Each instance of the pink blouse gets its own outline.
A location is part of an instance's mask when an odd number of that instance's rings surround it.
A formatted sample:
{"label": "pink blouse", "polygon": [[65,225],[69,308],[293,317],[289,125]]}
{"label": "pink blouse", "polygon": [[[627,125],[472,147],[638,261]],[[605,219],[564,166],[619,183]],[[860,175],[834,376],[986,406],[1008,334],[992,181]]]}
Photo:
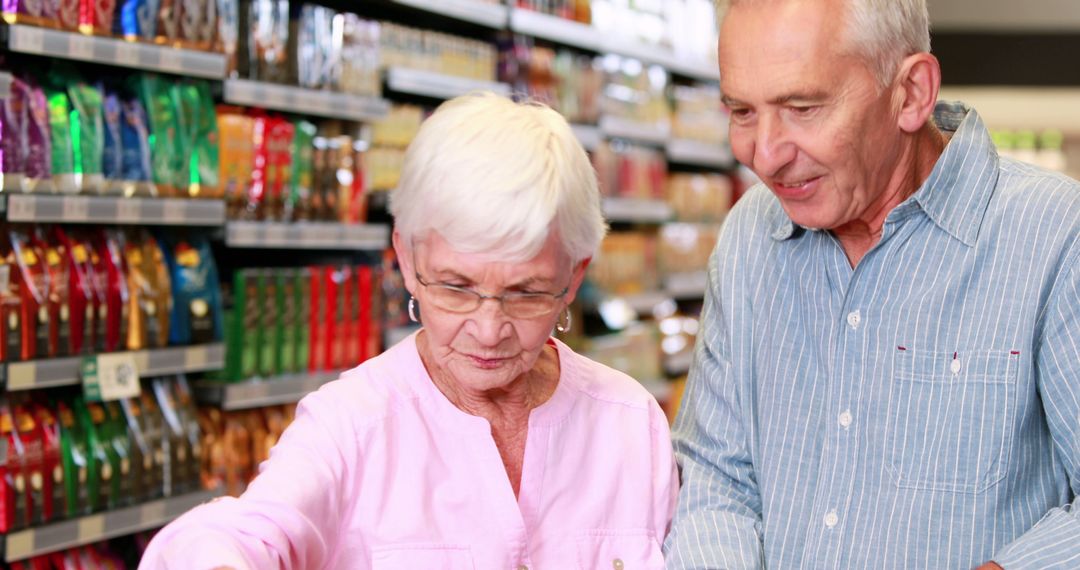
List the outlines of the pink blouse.
{"label": "pink blouse", "polygon": [[634,379],[575,353],[554,339],[560,362],[560,381],[550,400],[531,411],[519,495],[516,499],[486,419],[461,412],[433,385],[419,357],[413,335],[379,356],[346,373],[300,401],[295,419],[260,468],[260,473],[240,498],[224,498],[195,508],[166,527],[152,541],[139,568],[187,568],[404,569],[662,569],[661,544],[674,511],[678,481],[666,418],[652,396]]}

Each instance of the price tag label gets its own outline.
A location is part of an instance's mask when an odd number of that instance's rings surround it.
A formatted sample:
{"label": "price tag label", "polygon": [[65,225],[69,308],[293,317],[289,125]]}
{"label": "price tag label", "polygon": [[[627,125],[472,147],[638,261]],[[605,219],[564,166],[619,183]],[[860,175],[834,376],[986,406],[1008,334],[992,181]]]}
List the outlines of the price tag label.
{"label": "price tag label", "polygon": [[134,397],[141,393],[141,387],[138,367],[133,353],[107,353],[94,356],[83,357],[82,374],[84,392],[86,399],[94,401],[109,401]]}
{"label": "price tag label", "polygon": [[12,221],[32,221],[36,216],[36,197],[32,196],[20,196],[12,194],[8,198],[8,219]]}
{"label": "price tag label", "polygon": [[123,42],[125,43],[118,43],[116,49],[116,62],[120,65],[131,67],[136,67],[139,63],[139,47],[134,44]]}
{"label": "price tag label", "polygon": [[87,221],[89,216],[89,200],[85,197],[65,197],[62,206],[62,219],[65,221]]}
{"label": "price tag label", "polygon": [[117,220],[123,222],[136,222],[140,220],[141,214],[140,201],[132,198],[124,198],[118,200],[117,209]]}
{"label": "price tag label", "polygon": [[13,50],[27,53],[38,54],[42,54],[44,47],[44,33],[42,29],[29,26],[19,26],[16,36],[17,40],[12,47]]}
{"label": "price tag label", "polygon": [[171,224],[176,224],[183,223],[186,219],[187,207],[185,199],[165,199],[163,206],[163,222]]}
{"label": "price tag label", "polygon": [[73,34],[69,37],[68,48],[68,56],[73,59],[88,61],[94,61],[94,44],[95,38],[78,34]]}
{"label": "price tag label", "polygon": [[287,229],[283,224],[273,223],[269,223],[265,226],[264,233],[264,245],[271,245],[276,246],[287,245],[289,242],[287,234]]}
{"label": "price tag label", "polygon": [[176,48],[161,48],[160,64],[162,71],[182,72],[183,68],[182,53]]}

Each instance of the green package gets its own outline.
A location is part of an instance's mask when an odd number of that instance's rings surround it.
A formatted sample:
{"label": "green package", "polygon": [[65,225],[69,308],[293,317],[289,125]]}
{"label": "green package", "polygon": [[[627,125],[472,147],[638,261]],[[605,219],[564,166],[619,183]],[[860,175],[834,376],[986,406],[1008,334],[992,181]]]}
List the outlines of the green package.
{"label": "green package", "polygon": [[232,291],[232,303],[227,312],[226,351],[226,366],[225,379],[233,382],[245,380],[254,376],[257,370],[257,361],[258,357],[256,331],[258,327],[258,312],[256,308],[257,296],[255,273],[250,269],[240,269],[234,272]]}
{"label": "green package", "polygon": [[149,122],[152,178],[161,196],[168,197],[179,195],[175,184],[176,174],[180,170],[182,159],[180,152],[176,127],[178,108],[173,101],[170,82],[155,74],[140,74],[137,80],[137,90],[145,108]]}
{"label": "green package", "polygon": [[277,358],[277,368],[282,374],[297,373],[296,364],[296,296],[295,292],[296,282],[295,271],[290,269],[277,270],[276,276],[277,284],[277,312],[279,316],[275,332],[275,354]]}
{"label": "green package", "polygon": [[294,124],[294,135],[292,149],[292,178],[289,192],[285,199],[283,219],[288,221],[303,220],[311,220],[311,199],[314,180],[314,139],[318,129],[313,123],[298,119]]}
{"label": "green package", "polygon": [[113,465],[103,440],[95,427],[90,415],[90,411],[87,404],[81,397],[77,397],[74,402],[74,410],[76,419],[85,435],[87,458],[87,476],[85,482],[90,510],[95,511],[105,508],[110,502],[111,481],[113,477]]}
{"label": "green package", "polygon": [[105,420],[110,442],[115,455],[118,459],[119,469],[114,488],[116,492],[113,496],[113,505],[130,505],[137,500],[136,488],[142,477],[141,465],[133,460],[133,443],[129,435],[125,419],[118,403],[114,401],[103,403],[106,416]]}
{"label": "green package", "polygon": [[201,81],[195,84],[199,102],[195,128],[197,133],[194,156],[192,165],[193,183],[196,187],[195,194],[201,197],[220,199],[224,197],[222,186],[219,179],[220,168],[219,153],[219,140],[215,102],[208,82]]}
{"label": "green package", "polygon": [[76,193],[80,190],[76,182],[72,143],[70,114],[71,107],[66,90],[45,87],[47,102],[52,153],[51,177],[54,190],[63,193]]}
{"label": "green package", "polygon": [[304,371],[308,369],[310,361],[311,345],[311,334],[309,323],[311,316],[311,302],[310,291],[312,275],[312,271],[308,269],[301,269],[296,272],[296,282],[295,291],[297,314],[295,321],[295,366],[297,371]]}
{"label": "green package", "polygon": [[277,296],[277,280],[271,269],[260,271],[258,278],[259,319],[258,332],[259,362],[258,369],[259,375],[265,378],[279,375],[281,370],[277,367],[278,359],[275,354],[277,348],[275,342],[276,336],[275,332],[278,325]]}
{"label": "green package", "polygon": [[61,446],[63,477],[65,489],[66,505],[65,511],[68,518],[89,514],[91,510],[88,489],[90,474],[89,458],[87,448],[86,435],[82,425],[76,417],[73,408],[66,402],[59,402],[57,406],[58,410],[58,419],[61,429]]}
{"label": "green package", "polygon": [[102,191],[104,187],[104,178],[102,165],[104,148],[104,137],[103,96],[97,88],[81,82],[69,84],[68,93],[71,104],[71,116],[70,123],[75,177],[82,191],[94,193]]}
{"label": "green package", "polygon": [[174,107],[177,111],[174,115],[176,138],[177,145],[176,150],[178,156],[174,162],[173,185],[182,196],[193,196],[198,194],[197,167],[193,169],[193,162],[196,156],[195,149],[198,133],[200,97],[198,90],[193,84],[186,82],[172,84],[170,91]]}

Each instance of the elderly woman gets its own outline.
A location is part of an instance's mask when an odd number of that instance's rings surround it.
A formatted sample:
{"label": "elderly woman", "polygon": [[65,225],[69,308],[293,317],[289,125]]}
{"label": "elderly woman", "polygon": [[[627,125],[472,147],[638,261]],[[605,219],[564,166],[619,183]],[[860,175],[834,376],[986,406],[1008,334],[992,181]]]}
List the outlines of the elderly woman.
{"label": "elderly woman", "polygon": [[576,354],[550,334],[571,327],[569,309],[605,231],[597,183],[586,155],[562,117],[546,107],[479,93],[444,103],[424,124],[406,154],[401,183],[392,196],[393,241],[412,300],[409,313],[424,325],[417,333],[300,401],[296,418],[244,494],[198,507],[164,529],[151,543],[142,568],[274,568],[477,569],[662,568],[661,544],[673,512],[677,482],[666,419],[654,399],[636,380]]}

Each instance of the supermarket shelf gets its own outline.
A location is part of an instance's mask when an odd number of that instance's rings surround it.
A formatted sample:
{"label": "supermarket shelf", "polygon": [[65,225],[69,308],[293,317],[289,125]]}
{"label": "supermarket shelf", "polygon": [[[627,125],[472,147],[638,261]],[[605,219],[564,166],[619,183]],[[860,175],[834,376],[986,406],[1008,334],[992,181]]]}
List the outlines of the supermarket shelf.
{"label": "supermarket shelf", "polygon": [[368,97],[326,90],[319,90],[240,79],[229,79],[224,82],[224,100],[230,103],[294,113],[354,121],[371,121],[385,117],[389,111],[390,104],[387,100],[375,97]]}
{"label": "supermarket shelf", "polygon": [[508,19],[508,8],[500,4],[493,4],[471,0],[395,0],[396,3],[416,8],[460,20],[500,30],[506,27]]}
{"label": "supermarket shelf", "polygon": [[14,52],[154,71],[201,78],[220,79],[225,76],[226,58],[222,54],[132,42],[112,38],[98,37],[25,25],[10,25],[6,27],[7,47]]}
{"label": "supermarket shelf", "polygon": [[639,293],[627,295],[607,295],[600,303],[601,307],[606,304],[615,303],[623,303],[633,311],[639,315],[652,315],[655,308],[662,304],[669,303],[674,303],[674,299],[664,291],[648,291]]}
{"label": "supermarket shelf", "polygon": [[673,210],[664,200],[656,199],[645,199],[610,197],[604,197],[602,207],[605,217],[610,221],[615,222],[638,223],[662,223],[672,218]]}
{"label": "supermarket shelf", "polygon": [[656,125],[644,123],[613,116],[605,116],[600,119],[600,131],[607,137],[630,139],[637,142],[666,145],[670,135],[670,129]]}
{"label": "supermarket shelf", "polygon": [[265,379],[256,379],[238,383],[213,382],[209,381],[196,383],[195,388],[196,397],[200,402],[218,406],[227,411],[255,408],[297,402],[306,395],[316,390],[321,386],[339,377],[340,372],[301,374]]}
{"label": "supermarket shelf", "polygon": [[4,537],[4,560],[9,563],[45,554],[101,541],[163,526],[187,511],[205,502],[222,495],[221,489],[191,493],[153,501],[147,503],[10,533]]}
{"label": "supermarket shelf", "polygon": [[381,250],[389,244],[390,229],[387,225],[330,223],[322,222],[307,222],[289,223],[229,221],[226,226],[226,245],[230,247],[240,247],[274,249],[373,250]]}
{"label": "supermarket shelf", "polygon": [[664,369],[669,375],[676,376],[686,374],[690,369],[693,358],[693,353],[689,349],[673,355],[665,356],[664,361]]}
{"label": "supermarket shelf", "polygon": [[576,137],[584,148],[588,151],[596,150],[601,144],[603,137],[598,127],[590,125],[576,124],[571,124],[571,129]]}
{"label": "supermarket shelf", "polygon": [[5,99],[10,96],[12,83],[14,78],[12,74],[7,72],[0,72],[0,99]]}
{"label": "supermarket shelf", "polygon": [[589,25],[525,9],[514,9],[510,16],[510,28],[514,32],[548,40],[574,47],[595,51],[603,51],[605,47],[603,39],[598,31]]}
{"label": "supermarket shelf", "polygon": [[[224,345],[220,343],[203,345],[134,351],[131,352],[141,377],[159,376],[169,374],[205,371],[221,369],[224,365]],[[78,356],[7,363],[6,368],[7,382],[6,391],[16,391],[38,389],[79,384],[82,361],[82,356]]]}
{"label": "supermarket shelf", "polygon": [[726,170],[733,168],[735,163],[730,147],[723,145],[717,145],[684,139],[673,139],[668,141],[666,149],[669,160],[676,163],[693,165]]}
{"label": "supermarket shelf", "polygon": [[707,285],[707,271],[691,271],[693,272],[677,273],[668,274],[664,279],[664,289],[668,294],[677,299],[682,299],[703,298]]}
{"label": "supermarket shelf", "polygon": [[510,29],[518,33],[552,41],[569,46],[597,52],[617,54],[638,59],[645,63],[661,65],[673,73],[704,81],[719,81],[718,66],[715,62],[690,60],[662,47],[648,45],[615,35],[606,36],[592,26],[524,9],[513,9],[510,15]]}
{"label": "supermarket shelf", "polygon": [[397,92],[442,99],[447,99],[477,91],[492,91],[499,94],[508,96],[511,92],[509,84],[458,77],[425,71],[398,67],[392,67],[387,70],[386,79],[388,89]]}
{"label": "supermarket shelf", "polygon": [[222,200],[171,198],[133,198],[98,196],[77,196],[18,194],[8,194],[6,204],[7,220],[15,222],[46,222],[211,226],[223,224],[225,218],[225,206]]}

